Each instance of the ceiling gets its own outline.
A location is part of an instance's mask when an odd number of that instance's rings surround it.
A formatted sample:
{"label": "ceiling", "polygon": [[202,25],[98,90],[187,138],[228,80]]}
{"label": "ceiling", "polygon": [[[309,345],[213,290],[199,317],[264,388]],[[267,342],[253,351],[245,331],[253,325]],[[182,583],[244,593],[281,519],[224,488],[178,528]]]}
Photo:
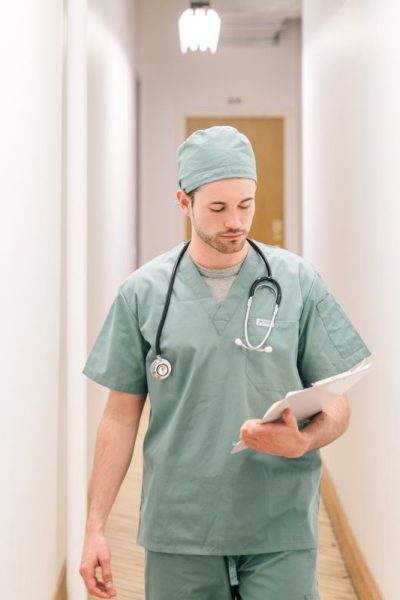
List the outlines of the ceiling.
{"label": "ceiling", "polygon": [[268,12],[291,11],[296,12],[300,17],[302,4],[301,0],[210,0],[210,6],[216,10],[232,11],[259,12]]}
{"label": "ceiling", "polygon": [[287,20],[301,18],[301,0],[210,0],[210,7],[215,9],[222,18],[219,46],[254,46],[277,45],[281,34],[284,29]]}

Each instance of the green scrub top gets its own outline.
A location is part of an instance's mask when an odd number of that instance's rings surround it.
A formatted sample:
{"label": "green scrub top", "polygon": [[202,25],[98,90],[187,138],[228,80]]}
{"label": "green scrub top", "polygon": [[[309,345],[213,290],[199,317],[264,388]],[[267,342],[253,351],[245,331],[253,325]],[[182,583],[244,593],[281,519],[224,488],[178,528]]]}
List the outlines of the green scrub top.
{"label": "green scrub top", "polygon": [[[265,264],[251,247],[224,301],[218,304],[187,251],[178,267],[169,309],[161,338],[161,353],[172,365],[172,374],[166,380],[155,380],[150,373],[150,366],[155,357],[154,343],[173,266],[182,244],[141,266],[123,281],[83,369],[85,375],[108,388],[134,394],[148,393],[151,407],[149,423],[143,446],[143,477],[137,543],[152,551],[195,554],[242,555],[318,547],[318,518],[321,464],[320,449],[312,450],[297,458],[287,458],[248,449],[232,456],[232,444],[239,439],[239,429],[245,420],[262,417],[271,404],[284,397],[287,392],[309,386],[316,381],[349,369],[371,353],[312,264],[294,253],[257,242],[270,263],[273,278],[281,285],[282,298],[276,321],[268,340],[272,353],[250,351],[234,344],[237,337],[244,339],[244,325],[249,288],[255,279],[266,275]],[[249,340],[255,346],[265,335],[265,320],[271,319],[275,303],[275,293],[263,286],[255,293],[249,321]],[[311,420],[307,419],[298,424],[303,429]]]}

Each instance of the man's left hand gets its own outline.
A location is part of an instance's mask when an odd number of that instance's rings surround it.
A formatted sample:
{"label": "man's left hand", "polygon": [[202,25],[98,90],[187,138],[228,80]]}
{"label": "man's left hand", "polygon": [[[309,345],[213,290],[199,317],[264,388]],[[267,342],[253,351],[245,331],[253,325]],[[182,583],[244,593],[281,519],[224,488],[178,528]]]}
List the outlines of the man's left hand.
{"label": "man's left hand", "polygon": [[240,430],[240,438],[248,447],[258,451],[290,458],[297,458],[303,455],[307,450],[307,445],[306,438],[299,429],[296,418],[293,415],[290,408],[286,408],[281,415],[283,422],[268,423],[264,423],[259,419],[253,419],[245,421]]}

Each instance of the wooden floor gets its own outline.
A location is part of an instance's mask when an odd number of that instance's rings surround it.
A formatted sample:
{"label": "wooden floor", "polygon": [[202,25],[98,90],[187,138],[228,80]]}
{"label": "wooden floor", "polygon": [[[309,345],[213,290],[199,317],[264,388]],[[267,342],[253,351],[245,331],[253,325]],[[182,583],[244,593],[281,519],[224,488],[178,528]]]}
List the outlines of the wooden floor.
{"label": "wooden floor", "polygon": [[[144,600],[144,549],[135,544],[140,499],[141,477],[142,442],[148,419],[148,403],[146,403],[144,413],[142,417],[135,451],[132,463],[110,515],[107,523],[106,534],[111,550],[111,566],[118,600]],[[341,553],[329,522],[322,499],[321,498],[319,525],[320,529],[320,542],[318,560],[318,577],[321,600],[358,600],[342,560]]]}

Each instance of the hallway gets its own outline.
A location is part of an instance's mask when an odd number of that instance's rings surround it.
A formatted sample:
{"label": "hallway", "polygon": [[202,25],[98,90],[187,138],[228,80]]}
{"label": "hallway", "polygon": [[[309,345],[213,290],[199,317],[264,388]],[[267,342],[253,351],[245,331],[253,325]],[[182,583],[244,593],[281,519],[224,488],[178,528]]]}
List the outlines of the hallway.
{"label": "hallway", "polygon": [[[108,519],[106,530],[106,534],[111,550],[111,567],[118,596],[118,600],[144,600],[144,549],[135,543],[135,538],[137,529],[141,478],[141,449],[148,420],[149,405],[147,401],[142,416],[133,458],[127,475]],[[320,541],[318,561],[318,577],[321,596],[321,600],[358,600],[344,563],[321,496],[320,517],[319,521],[320,535]]]}
{"label": "hallway", "polygon": [[[187,219],[176,198],[181,183],[175,153],[195,120],[255,126],[254,145],[261,148],[257,194],[257,234],[252,238],[291,253],[294,272],[277,264],[272,271],[282,289],[281,327],[274,329],[293,366],[292,377],[308,369],[307,385],[320,379],[312,376],[313,367],[327,361],[329,343],[308,343],[304,334],[314,324],[326,340],[337,337],[337,357],[329,362],[329,372],[340,373],[342,358],[354,356],[347,328],[324,325],[337,301],[371,351],[373,372],[350,391],[351,419],[345,435],[319,447],[334,490],[320,506],[319,582],[322,600],[354,600],[349,572],[359,600],[400,600],[398,565],[400,530],[400,380],[397,375],[400,362],[400,168],[400,3],[396,0],[211,0],[225,29],[218,52],[180,52],[178,22],[189,0],[35,0],[3,4],[1,31],[0,160],[2,292],[1,299],[3,430],[0,463],[3,481],[0,503],[2,522],[0,564],[8,576],[2,594],[13,600],[87,600],[87,588],[79,571],[88,515],[87,495],[98,427],[108,390],[89,381],[81,372],[120,286],[133,272],[184,241]],[[133,461],[107,523],[118,598],[143,600],[143,549],[135,544],[140,494],[140,453],[147,416],[146,407]],[[168,314],[166,334],[177,343],[179,335],[207,355],[206,331],[199,327],[200,336],[188,334],[175,304],[176,324]],[[308,260],[332,294],[314,299],[314,285],[301,291],[299,264]],[[247,310],[244,301],[240,308],[244,317],[226,348],[238,350]],[[149,347],[153,352],[157,336],[155,315],[146,322]],[[268,327],[272,324],[265,305],[249,326]],[[300,502],[310,487],[293,485]],[[155,277],[154,291],[163,296],[162,279]],[[123,351],[128,376],[137,373]],[[287,377],[278,363],[269,374]],[[222,238],[237,227],[217,227]],[[120,389],[121,377],[107,381],[113,389]],[[296,388],[270,385],[274,393]],[[343,512],[331,510],[333,496]],[[329,508],[337,539],[325,513]],[[328,421],[331,434],[340,420]],[[109,492],[108,477],[101,475],[105,490]],[[153,381],[149,367],[142,381]],[[204,378],[212,386],[223,378]],[[307,355],[309,366],[295,362]],[[188,356],[179,345],[179,360]],[[161,471],[171,478],[176,468]],[[282,489],[270,484],[266,493]],[[220,355],[230,361],[230,351]]]}

